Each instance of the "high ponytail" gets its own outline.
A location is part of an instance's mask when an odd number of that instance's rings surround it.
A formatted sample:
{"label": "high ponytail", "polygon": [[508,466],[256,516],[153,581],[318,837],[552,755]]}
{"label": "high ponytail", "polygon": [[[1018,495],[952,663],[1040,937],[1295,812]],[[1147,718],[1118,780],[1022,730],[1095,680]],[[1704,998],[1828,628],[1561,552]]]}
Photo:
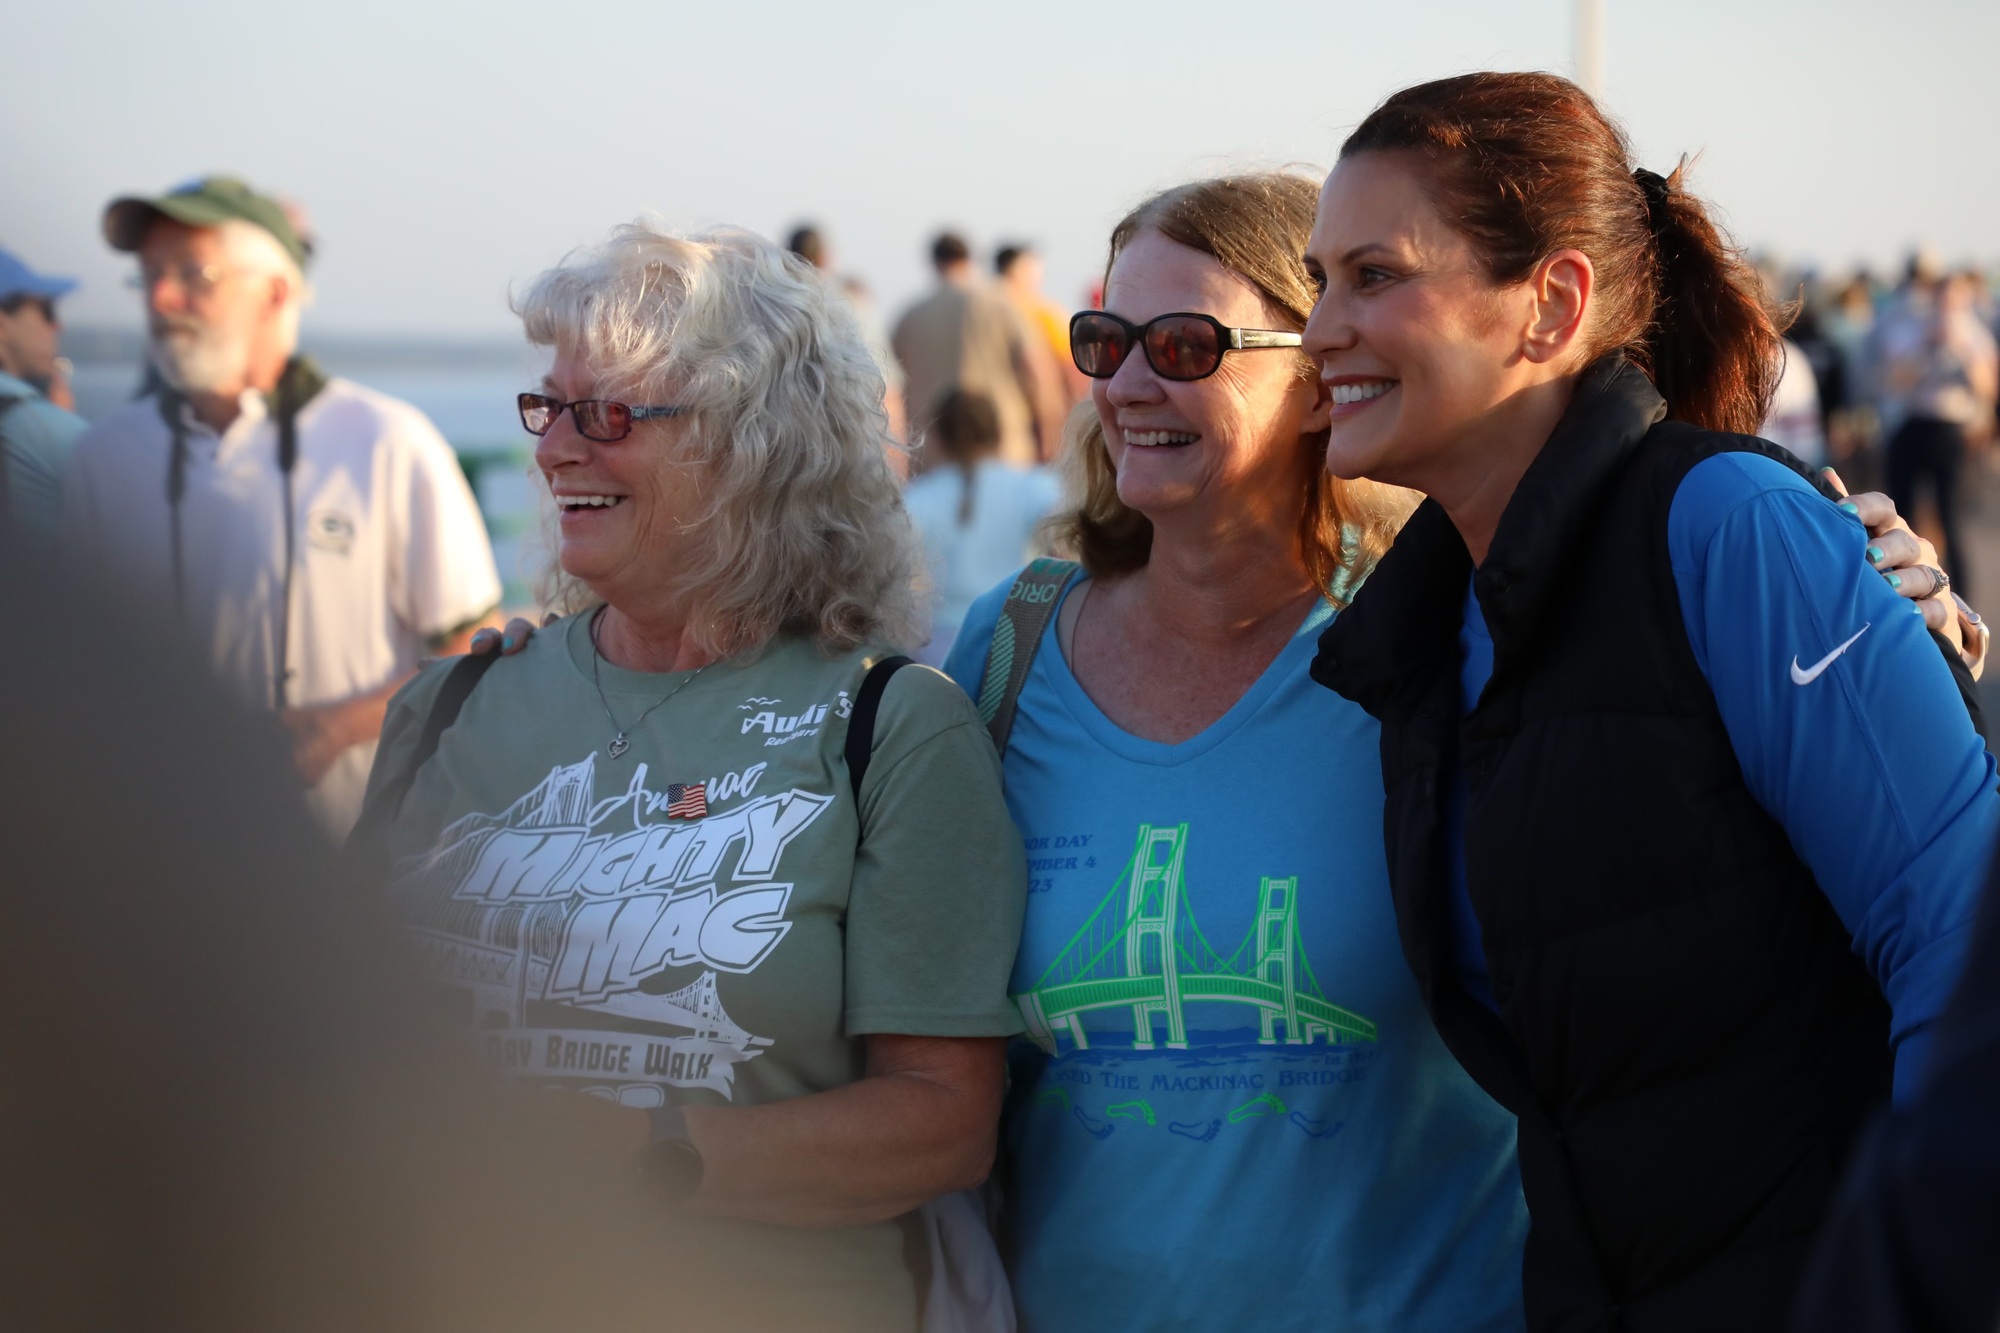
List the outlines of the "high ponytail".
{"label": "high ponytail", "polygon": [[1713,430],[1755,435],[1766,417],[1782,366],[1780,331],[1759,279],[1718,230],[1700,201],[1679,188],[1688,166],[1684,161],[1668,179],[1642,169],[1633,174],[1648,202],[1656,256],[1656,300],[1642,361],[1669,406],[1669,416]]}
{"label": "high ponytail", "polygon": [[1626,137],[1579,87],[1557,75],[1489,72],[1461,76],[1406,88],[1387,99],[1345,140],[1341,158],[1367,151],[1411,151],[1424,158],[1428,186],[1441,214],[1469,239],[1496,283],[1523,282],[1545,257],[1569,248],[1589,256],[1595,269],[1597,322],[1590,357],[1620,351],[1653,378],[1673,418],[1718,431],[1754,434],[1763,422],[1781,365],[1779,327],[1755,275],[1695,198],[1684,190],[1685,162],[1667,179],[1632,166]]}

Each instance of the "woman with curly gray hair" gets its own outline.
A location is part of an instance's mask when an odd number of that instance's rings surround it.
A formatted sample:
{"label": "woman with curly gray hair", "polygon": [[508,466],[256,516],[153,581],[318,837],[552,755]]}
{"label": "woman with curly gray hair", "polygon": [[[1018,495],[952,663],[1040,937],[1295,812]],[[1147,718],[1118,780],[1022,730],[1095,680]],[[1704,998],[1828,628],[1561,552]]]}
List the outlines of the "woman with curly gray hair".
{"label": "woman with curly gray hair", "polygon": [[642,222],[537,278],[518,306],[531,341],[554,354],[541,391],[520,395],[556,526],[549,603],[565,614],[514,655],[443,663],[419,676],[393,704],[359,837],[378,840],[392,903],[496,1062],[533,1083],[572,1090],[580,1134],[704,1221],[674,1254],[711,1285],[740,1280],[745,1301],[784,1327],[887,1329],[913,1326],[917,1299],[897,1219],[931,1198],[982,1181],[994,1151],[1003,1039],[1021,1026],[1005,990],[1024,905],[1024,850],[1002,802],[998,763],[973,708],[947,678],[888,655],[919,632],[916,538],[898,497],[880,377],[849,314],[811,273],[763,240],[735,230],[677,236]]}

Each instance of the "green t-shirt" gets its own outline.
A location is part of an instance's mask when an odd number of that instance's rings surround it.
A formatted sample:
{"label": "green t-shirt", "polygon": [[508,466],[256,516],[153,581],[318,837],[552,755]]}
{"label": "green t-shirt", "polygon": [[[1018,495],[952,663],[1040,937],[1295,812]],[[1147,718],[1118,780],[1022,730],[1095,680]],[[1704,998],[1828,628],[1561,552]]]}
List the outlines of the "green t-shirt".
{"label": "green t-shirt", "polygon": [[[884,691],[858,811],[842,750],[853,697],[877,652],[827,658],[807,641],[785,636],[746,664],[730,659],[696,673],[640,674],[597,662],[604,700],[594,687],[587,614],[541,630],[522,653],[490,668],[414,782],[387,836],[391,902],[436,975],[462,997],[486,1056],[507,1069],[644,1108],[663,1102],[752,1105],[833,1089],[862,1076],[865,1033],[991,1038],[1022,1030],[1006,991],[1025,904],[1024,850],[1003,802],[996,754],[962,690],[928,667],[904,667]],[[812,1291],[813,1327],[894,1328],[914,1320],[914,1293],[897,1224],[821,1229],[715,1225],[756,1248],[769,1279]],[[392,702],[371,787],[405,767],[448,668],[442,663],[417,676]],[[629,749],[610,755],[617,729],[628,729]]]}

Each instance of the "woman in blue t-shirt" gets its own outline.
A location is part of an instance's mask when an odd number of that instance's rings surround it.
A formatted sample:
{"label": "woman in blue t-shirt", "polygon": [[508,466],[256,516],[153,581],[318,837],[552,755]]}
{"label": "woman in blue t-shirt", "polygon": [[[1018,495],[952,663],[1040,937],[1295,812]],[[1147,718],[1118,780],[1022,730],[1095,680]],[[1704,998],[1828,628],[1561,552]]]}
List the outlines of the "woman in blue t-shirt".
{"label": "woman in blue t-shirt", "polygon": [[[1375,723],[1305,675],[1316,635],[1388,539],[1409,501],[1396,491],[1330,479],[1321,467],[1330,406],[1297,344],[1313,296],[1299,261],[1314,210],[1311,182],[1275,173],[1198,182],[1148,200],[1113,232],[1104,311],[1079,314],[1071,332],[1078,367],[1094,378],[1094,409],[1071,426],[1083,505],[1067,522],[1083,568],[1066,584],[1020,693],[1005,757],[1007,798],[1028,845],[1032,892],[1012,988],[1033,1036],[1015,1043],[1007,1121],[1006,1236],[1022,1323],[1030,1331],[1183,1328],[1496,1331],[1517,1328],[1524,1212],[1514,1165],[1514,1121],[1461,1071],[1437,1038],[1399,951],[1384,870]],[[977,698],[1008,582],[974,605],[945,669]]]}

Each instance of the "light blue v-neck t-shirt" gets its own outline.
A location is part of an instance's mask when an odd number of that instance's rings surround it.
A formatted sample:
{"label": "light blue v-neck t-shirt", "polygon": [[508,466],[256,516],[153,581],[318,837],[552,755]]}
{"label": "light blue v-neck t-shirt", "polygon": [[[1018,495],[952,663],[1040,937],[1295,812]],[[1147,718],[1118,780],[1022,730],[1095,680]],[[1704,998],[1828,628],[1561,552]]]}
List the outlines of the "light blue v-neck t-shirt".
{"label": "light blue v-neck t-shirt", "polygon": [[[1007,802],[1027,844],[1030,884],[1025,930],[1010,989],[1030,1029],[1010,1050],[1007,1246],[1026,1332],[1228,1329],[1465,1333],[1521,1329],[1520,1265],[1527,1220],[1517,1175],[1514,1119],[1473,1084],[1437,1038],[1400,950],[1384,860],[1378,726],[1360,708],[1311,682],[1306,671],[1331,610],[1322,604],[1239,702],[1204,732],[1176,746],[1135,738],[1104,717],[1068,670],[1050,622],[1023,690],[1004,763]],[[945,670],[976,698],[1008,580],[973,604]]]}

